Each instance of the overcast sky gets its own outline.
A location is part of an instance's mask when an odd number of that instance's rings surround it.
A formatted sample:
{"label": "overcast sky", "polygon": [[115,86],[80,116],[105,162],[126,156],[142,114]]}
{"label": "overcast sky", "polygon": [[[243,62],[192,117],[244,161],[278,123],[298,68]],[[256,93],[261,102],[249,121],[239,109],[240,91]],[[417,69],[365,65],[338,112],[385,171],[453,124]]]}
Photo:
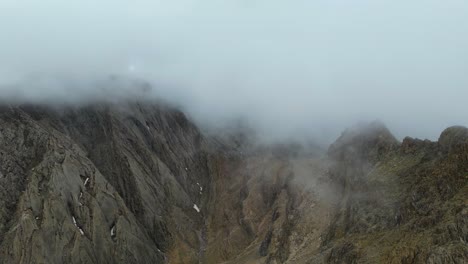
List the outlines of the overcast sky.
{"label": "overcast sky", "polygon": [[197,120],[214,123],[239,116],[247,117],[259,128],[275,135],[294,135],[298,133],[308,133],[327,138],[334,137],[345,127],[359,121],[381,119],[400,137],[405,135],[435,139],[445,127],[456,124],[468,125],[468,0],[454,0],[307,0],[111,0],[0,0],[0,97],[5,100],[15,94],[34,100],[69,101],[96,96],[93,83],[112,74],[148,80],[154,87],[154,94],[179,104]]}

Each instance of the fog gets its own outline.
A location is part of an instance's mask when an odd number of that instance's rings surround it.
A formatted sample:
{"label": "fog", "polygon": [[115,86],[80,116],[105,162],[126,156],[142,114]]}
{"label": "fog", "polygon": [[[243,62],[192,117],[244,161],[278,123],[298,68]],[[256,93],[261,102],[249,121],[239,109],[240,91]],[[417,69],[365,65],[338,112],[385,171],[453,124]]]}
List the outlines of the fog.
{"label": "fog", "polygon": [[151,84],[153,90],[145,98],[162,98],[178,105],[201,124],[216,125],[228,120],[246,118],[260,132],[271,137],[309,135],[327,140],[333,139],[346,127],[360,121],[382,120],[400,138],[406,135],[422,138],[436,139],[444,128],[451,125],[468,125],[468,1],[416,0],[412,1],[354,0],[290,0],[228,0],[224,1],[204,0],[99,0],[62,1],[58,0],[0,0],[0,99],[46,102],[84,102],[98,98],[133,97],[138,93],[131,80],[144,80]]}

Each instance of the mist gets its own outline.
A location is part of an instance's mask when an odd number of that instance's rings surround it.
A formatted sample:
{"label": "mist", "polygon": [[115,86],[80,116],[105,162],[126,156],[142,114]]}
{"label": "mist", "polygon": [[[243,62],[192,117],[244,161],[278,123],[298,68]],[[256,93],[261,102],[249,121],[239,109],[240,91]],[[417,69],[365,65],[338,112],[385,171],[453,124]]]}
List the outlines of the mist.
{"label": "mist", "polygon": [[331,141],[346,127],[360,121],[382,120],[399,138],[408,135],[421,138],[436,139],[444,128],[455,124],[467,126],[468,94],[468,1],[446,1],[424,0],[406,1],[336,0],[296,1],[260,0],[216,1],[212,0],[138,1],[112,0],[91,1],[27,0],[1,0],[0,5],[0,101],[55,102],[81,103],[98,98],[132,98],[141,94],[133,81],[146,82],[152,87],[145,98],[162,98],[179,106],[199,123],[214,126],[238,118],[245,118],[261,133],[269,137],[293,137],[307,135]]}

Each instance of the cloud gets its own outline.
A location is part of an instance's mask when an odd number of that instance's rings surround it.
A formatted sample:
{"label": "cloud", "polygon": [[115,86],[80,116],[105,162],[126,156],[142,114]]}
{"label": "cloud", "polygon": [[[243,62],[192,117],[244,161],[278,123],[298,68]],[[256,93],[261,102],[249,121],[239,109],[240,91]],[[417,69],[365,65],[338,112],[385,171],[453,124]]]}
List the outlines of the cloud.
{"label": "cloud", "polygon": [[[29,100],[72,101],[109,95],[94,87],[109,83],[102,81],[112,75],[130,79],[142,79],[152,84],[155,95],[177,103],[200,122],[213,124],[240,116],[248,117],[262,131],[278,136],[304,134],[333,138],[345,127],[357,121],[379,119],[388,124],[398,136],[409,135],[435,139],[443,128],[455,124],[467,125],[468,70],[468,2],[452,0],[446,1],[427,0],[403,1],[339,0],[289,1],[269,0],[239,1],[189,0],[135,0],[67,1],[3,0],[0,4],[0,26],[1,38],[0,61],[0,96],[4,101],[13,98],[25,98]],[[119,96],[134,96],[130,82],[113,88]]]}

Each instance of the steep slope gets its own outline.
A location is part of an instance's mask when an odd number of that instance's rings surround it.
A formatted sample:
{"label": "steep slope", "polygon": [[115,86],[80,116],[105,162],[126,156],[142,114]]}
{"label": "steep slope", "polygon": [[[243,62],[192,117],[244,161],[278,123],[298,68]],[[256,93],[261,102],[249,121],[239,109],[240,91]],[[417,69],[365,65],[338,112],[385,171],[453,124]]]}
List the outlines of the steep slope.
{"label": "steep slope", "polygon": [[6,203],[0,217],[2,223],[0,253],[0,262],[5,263],[111,263],[116,262],[139,263],[151,261],[163,261],[163,256],[157,250],[149,235],[143,230],[118,193],[87,157],[83,150],[61,134],[53,130],[46,129],[21,110],[14,108],[2,109],[1,119],[2,195],[2,202]]}
{"label": "steep slope", "polygon": [[[209,178],[205,156],[202,150],[202,138],[197,129],[180,112],[167,107],[131,103],[123,105],[91,105],[83,107],[62,107],[58,109],[39,106],[6,107],[2,108],[2,141],[0,145],[2,149],[2,201],[5,205],[1,215],[2,238],[0,260],[6,263],[61,263],[65,262],[114,263],[162,263],[165,257],[175,262],[194,262],[198,260],[201,237],[204,196],[198,185],[206,186]],[[196,203],[201,209],[200,213],[193,209]]]}

